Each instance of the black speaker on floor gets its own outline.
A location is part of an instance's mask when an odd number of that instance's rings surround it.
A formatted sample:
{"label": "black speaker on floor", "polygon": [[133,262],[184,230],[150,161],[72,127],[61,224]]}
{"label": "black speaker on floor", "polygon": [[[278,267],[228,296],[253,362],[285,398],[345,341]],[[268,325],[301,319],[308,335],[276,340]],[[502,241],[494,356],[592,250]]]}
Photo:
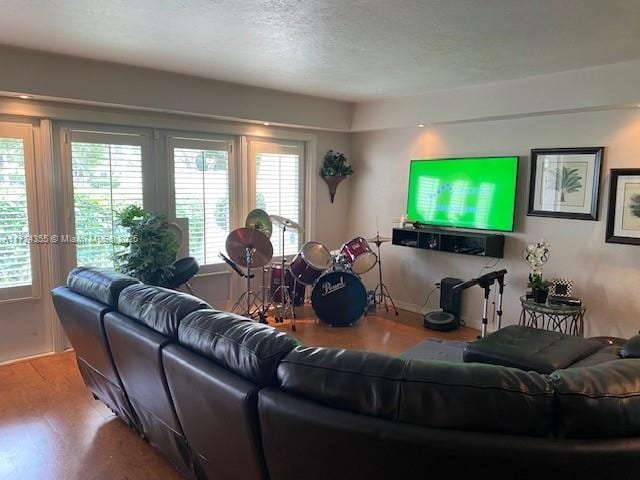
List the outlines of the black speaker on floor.
{"label": "black speaker on floor", "polygon": [[424,327],[430,329],[438,331],[450,331],[458,328],[460,323],[461,301],[461,292],[453,288],[464,281],[456,278],[447,277],[442,279],[440,283],[440,306],[443,311],[438,311],[430,312],[424,315]]}

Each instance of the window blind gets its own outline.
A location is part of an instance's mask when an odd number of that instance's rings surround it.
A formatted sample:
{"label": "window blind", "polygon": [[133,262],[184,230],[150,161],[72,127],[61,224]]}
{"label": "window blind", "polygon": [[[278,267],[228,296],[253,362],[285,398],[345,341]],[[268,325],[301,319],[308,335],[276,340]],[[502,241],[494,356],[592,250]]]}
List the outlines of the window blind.
{"label": "window blind", "polygon": [[[256,208],[261,208],[271,215],[279,215],[300,223],[300,174],[299,170],[300,160],[300,155],[287,153],[270,153],[257,151],[255,157]],[[296,254],[299,247],[299,233],[291,228],[285,235],[284,255]],[[274,248],[274,256],[282,256],[282,233],[276,231],[272,236],[272,241]]]}
{"label": "window blind", "polygon": [[189,222],[189,253],[202,265],[209,265],[223,262],[218,256],[219,251],[225,252],[225,242],[230,229],[229,178],[229,150],[173,147],[175,198],[175,217],[180,218],[187,218]]}
{"label": "window blind", "polygon": [[0,288],[30,285],[32,281],[32,274],[29,238],[29,229],[24,144],[22,139],[12,138],[0,138],[0,230],[3,234],[0,238]]}
{"label": "window blind", "polygon": [[123,248],[118,244],[126,239],[127,230],[118,225],[117,214],[127,206],[134,204],[139,206],[143,206],[142,147],[138,145],[128,145],[113,143],[89,143],[72,141],[71,149],[76,242],[77,264],[113,268],[116,262],[116,256]]}

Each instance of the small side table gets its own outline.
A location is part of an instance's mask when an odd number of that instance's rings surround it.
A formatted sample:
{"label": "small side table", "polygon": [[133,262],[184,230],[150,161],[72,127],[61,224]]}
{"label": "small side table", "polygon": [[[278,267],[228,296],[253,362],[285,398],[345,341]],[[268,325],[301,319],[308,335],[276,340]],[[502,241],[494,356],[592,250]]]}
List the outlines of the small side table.
{"label": "small side table", "polygon": [[522,296],[520,299],[522,305],[522,309],[519,324],[525,326],[547,330],[556,331],[562,333],[581,337],[584,336],[584,317],[586,310],[585,305],[577,306],[573,306],[551,303],[548,302],[544,304],[536,303],[533,299]]}

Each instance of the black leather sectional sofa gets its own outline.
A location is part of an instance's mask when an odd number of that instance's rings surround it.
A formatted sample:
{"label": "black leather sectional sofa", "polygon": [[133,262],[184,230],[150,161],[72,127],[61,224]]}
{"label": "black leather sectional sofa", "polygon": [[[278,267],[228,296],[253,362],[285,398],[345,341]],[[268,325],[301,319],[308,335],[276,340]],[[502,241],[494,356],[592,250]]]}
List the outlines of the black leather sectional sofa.
{"label": "black leather sectional sofa", "polygon": [[406,360],[376,353],[304,346],[286,333],[230,313],[218,311],[193,296],[145,285],[123,275],[80,267],[70,273],[67,285],[52,291],[55,306],[77,356],[79,369],[88,388],[189,478],[267,480],[426,478],[435,475],[491,475],[495,478],[600,478],[604,475],[635,479],[640,468],[640,359],[622,359],[610,350],[591,352],[602,360],[545,374],[497,365]]}

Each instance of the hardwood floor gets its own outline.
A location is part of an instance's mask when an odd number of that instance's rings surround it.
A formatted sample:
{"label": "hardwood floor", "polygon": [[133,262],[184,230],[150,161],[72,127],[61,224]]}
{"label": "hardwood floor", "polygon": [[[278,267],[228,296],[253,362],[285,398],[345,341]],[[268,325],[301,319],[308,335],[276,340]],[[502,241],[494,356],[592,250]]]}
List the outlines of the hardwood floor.
{"label": "hardwood floor", "polygon": [[468,341],[476,338],[479,332],[475,329],[463,327],[451,332],[438,332],[427,330],[422,327],[422,317],[417,314],[403,310],[399,310],[399,316],[395,316],[392,312],[385,313],[384,308],[375,313],[364,316],[353,327],[332,327],[316,320],[310,306],[296,309],[301,314],[301,318],[296,321],[297,332],[291,331],[291,322],[287,320],[281,324],[276,324],[269,318],[270,324],[297,337],[304,344],[310,346],[325,346],[372,351],[391,354],[400,354],[426,338]]}
{"label": "hardwood floor", "polygon": [[[181,478],[167,462],[87,391],[78,372],[73,352],[48,356],[0,367],[0,480],[6,480],[98,480],[177,479]],[[334,328],[318,323],[305,312],[298,322],[295,334],[304,344],[360,349],[397,354],[428,337],[464,340],[476,338],[477,330],[464,328],[448,333],[437,333],[424,330],[417,315],[402,311],[399,317],[369,314],[352,327]],[[276,327],[290,332],[290,325],[288,321]]]}

